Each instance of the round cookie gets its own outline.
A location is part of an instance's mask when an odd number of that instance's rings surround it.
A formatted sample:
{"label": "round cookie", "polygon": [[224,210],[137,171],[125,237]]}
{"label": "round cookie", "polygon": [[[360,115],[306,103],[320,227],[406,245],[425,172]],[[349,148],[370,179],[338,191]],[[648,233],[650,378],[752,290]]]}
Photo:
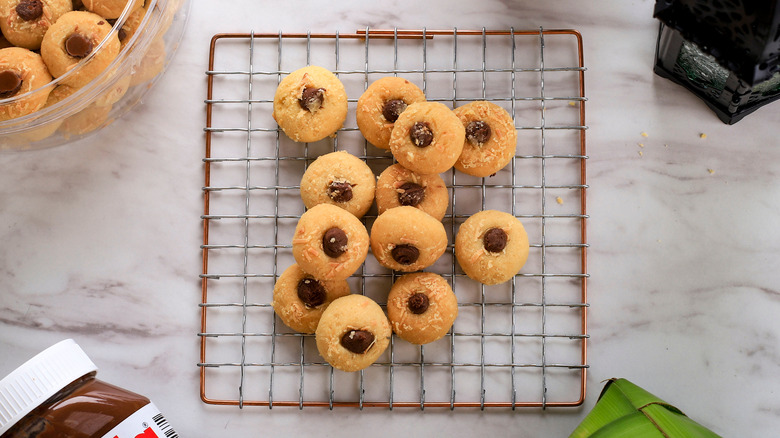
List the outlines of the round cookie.
{"label": "round cookie", "polygon": [[446,213],[449,202],[449,195],[443,179],[438,174],[424,175],[419,175],[405,168],[399,164],[394,164],[385,169],[380,175],[377,183],[376,198],[379,215],[390,209],[401,206],[411,206],[419,209],[441,221]]}
{"label": "round cookie", "polygon": [[372,252],[379,263],[384,267],[398,271],[409,272],[421,270],[435,263],[445,250],[447,246],[447,236],[443,224],[431,216],[414,207],[408,206],[401,206],[386,211],[375,220],[371,230],[370,238]]}
{"label": "round cookie", "polygon": [[407,274],[399,278],[393,285],[388,295],[387,304],[388,317],[394,332],[401,338],[413,344],[426,344],[442,338],[451,328],[458,314],[458,306],[456,297],[447,281],[439,275],[433,273],[424,272]]}
{"label": "round cookie", "polygon": [[308,208],[324,203],[331,204],[344,209],[360,219],[367,212],[373,203],[376,185],[376,179],[372,171],[364,161],[345,151],[339,151],[319,156],[307,169],[304,173],[300,185],[300,192],[304,205]]}
{"label": "round cookie", "polygon": [[420,102],[409,105],[405,111],[400,115],[393,128],[390,140],[390,150],[397,161],[405,167],[420,174],[436,174],[444,172],[451,168],[461,154],[465,137],[465,129],[460,121],[449,108],[439,102]]}
{"label": "round cookie", "polygon": [[350,294],[349,286],[346,280],[326,281],[320,281],[305,273],[297,264],[293,264],[285,270],[276,282],[274,286],[272,306],[284,324],[296,331],[304,333],[314,333],[324,310],[328,307],[333,300]]}
{"label": "round cookie", "polygon": [[124,48],[139,28],[147,12],[147,8],[141,7],[134,10],[127,18],[118,32],[117,35],[120,42],[120,50]]}
{"label": "round cookie", "polygon": [[306,211],[301,217],[296,227],[292,242],[293,256],[298,264],[304,271],[321,280],[343,280],[353,274],[365,260],[368,251],[369,237],[365,227],[356,217],[345,210],[330,204],[319,204]]}
{"label": "round cookie", "polygon": [[86,9],[107,19],[114,19],[119,17],[128,3],[132,3],[129,10],[133,11],[143,6],[145,0],[81,0]]}
{"label": "round cookie", "polygon": [[288,137],[297,142],[314,142],[334,134],[344,123],[347,113],[347,96],[343,85],[336,76],[325,68],[311,65],[294,71],[281,80],[275,93],[273,108],[273,117]]}
{"label": "round cookie", "polygon": [[[103,126],[108,121],[113,103],[102,105],[97,103],[103,98],[101,98],[83,108],[77,112],[60,121],[57,127],[64,137],[68,138],[85,134],[93,131]],[[52,106],[76,93],[80,89],[64,85],[57,85],[49,95],[46,103],[46,107]]]}
{"label": "round cookie", "polygon": [[379,305],[369,298],[362,295],[353,294],[335,300],[324,311],[316,330],[316,345],[321,356],[336,369],[348,372],[354,372],[365,368],[373,364],[386,349],[389,344],[392,333],[389,321]]}
{"label": "round cookie", "polygon": [[89,133],[103,127],[111,122],[109,116],[113,106],[109,105],[100,106],[93,103],[89,105],[77,113],[65,119],[59,127],[59,131],[63,133],[64,137],[68,138]]}
{"label": "round cookie", "polygon": [[126,71],[114,70],[107,78],[105,82],[109,84],[99,95],[94,102],[96,106],[109,106],[119,101],[127,92],[130,86],[131,81],[134,74],[128,74]]}
{"label": "round cookie", "polygon": [[143,58],[134,66],[134,72],[131,76],[130,86],[135,86],[150,81],[159,75],[163,70],[165,66],[167,53],[164,39],[161,36],[156,38],[152,41],[144,54]]}
{"label": "round cookie", "polygon": [[394,124],[399,116],[410,104],[426,101],[424,93],[417,85],[403,78],[391,76],[376,80],[366,89],[357,102],[356,119],[359,129],[368,142],[382,149],[390,149],[389,142]]}
{"label": "round cookie", "polygon": [[466,132],[466,137],[461,155],[453,166],[458,170],[469,175],[481,177],[493,175],[508,164],[515,155],[517,139],[517,135],[512,117],[507,111],[498,105],[485,101],[476,101],[457,108],[453,112],[461,120]]}
{"label": "round cookie", "polygon": [[72,0],[0,0],[0,29],[7,40],[14,45],[32,50],[39,50],[44,35],[51,25],[57,21],[63,14],[72,11]]}
{"label": "round cookie", "polygon": [[0,49],[0,99],[7,99],[16,96],[20,96],[33,90],[39,90],[10,103],[0,104],[0,121],[16,118],[32,113],[42,108],[45,104],[52,87],[41,88],[48,84],[52,79],[41,56],[27,49],[14,47]]}
{"label": "round cookie", "polygon": [[455,244],[455,253],[459,264],[468,277],[487,285],[492,285],[502,283],[509,280],[518,273],[527,260],[529,253],[529,243],[527,234],[521,222],[511,214],[494,210],[485,210],[477,213],[468,218],[460,227],[457,233]]}
{"label": "round cookie", "polygon": [[76,67],[82,59],[88,57],[108,35],[109,39],[100,50],[93,54],[89,60],[63,79],[60,83],[78,88],[84,86],[97,76],[115,59],[119,52],[120,43],[116,33],[109,35],[112,27],[105,19],[91,12],[79,11],[65,13],[46,33],[41,46],[41,55],[53,77],[61,77]]}

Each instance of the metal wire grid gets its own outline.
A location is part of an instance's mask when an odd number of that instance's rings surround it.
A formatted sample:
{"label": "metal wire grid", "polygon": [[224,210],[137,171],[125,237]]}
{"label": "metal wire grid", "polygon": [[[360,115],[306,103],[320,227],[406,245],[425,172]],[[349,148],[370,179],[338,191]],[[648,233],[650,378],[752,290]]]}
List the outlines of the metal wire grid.
{"label": "metal wire grid", "polygon": [[[359,407],[531,407],[578,406],[584,401],[587,363],[586,177],[584,69],[581,34],[572,30],[540,30],[535,31],[441,30],[368,30],[347,34],[217,34],[211,41],[208,80],[203,228],[200,372],[201,399],[206,403],[223,405]],[[458,226],[474,211],[492,207],[501,190],[511,193],[511,205],[497,208],[538,225],[529,231],[532,251],[538,251],[536,266],[524,268],[499,294],[468,279],[457,267],[450,244],[443,261],[430,269],[449,279],[459,300],[460,314],[448,336],[428,346],[413,347],[394,336],[387,351],[372,368],[349,374],[335,371],[315,352],[313,336],[289,331],[273,314],[270,291],[281,270],[292,263],[290,239],[283,235],[303,211],[287,212],[300,185],[285,182],[301,175],[286,176],[291,163],[305,167],[321,153],[358,146],[357,154],[378,172],[392,162],[390,154],[368,145],[349,120],[332,141],[292,146],[268,114],[274,87],[257,83],[271,79],[274,85],[298,65],[283,69],[284,59],[299,57],[307,65],[327,50],[316,43],[325,39],[335,58],[330,67],[342,81],[358,78],[363,90],[373,80],[384,75],[420,76],[428,99],[456,106],[464,101],[489,100],[505,106],[516,119],[518,133],[538,133],[538,153],[518,154],[508,169],[493,178],[468,178],[452,170],[445,177],[450,194],[450,208],[444,220],[452,243]],[[371,264],[371,257],[350,280],[353,292],[371,295],[384,307],[382,297],[397,274]],[[563,35],[576,52],[575,65],[545,66],[546,38]],[[549,193],[572,193],[580,209],[572,213],[557,213],[548,203]],[[544,78],[559,72],[572,72],[573,92],[560,95],[551,91]],[[519,67],[515,49],[530,42],[537,48],[538,65]],[[502,44],[512,47],[508,65],[490,66],[489,49]],[[248,68],[214,69],[218,52],[248,63]],[[554,105],[557,112],[569,107],[576,115],[574,123],[551,123],[547,113]],[[506,94],[490,95],[493,73],[509,75],[510,86]],[[431,53],[439,43],[450,50],[451,67],[434,65]],[[518,75],[539,75],[535,93],[518,93]],[[407,42],[422,51],[416,67],[406,67],[408,57],[398,47]],[[555,340],[577,354],[562,362],[550,358]],[[532,103],[538,123],[518,123],[521,103]],[[392,68],[374,67],[373,52],[392,51]],[[550,152],[549,139],[557,131],[573,135],[551,140],[574,148],[566,153]],[[244,96],[226,96],[214,81],[226,77]],[[562,171],[550,163],[571,163],[562,170],[576,181],[558,184],[548,180]],[[566,397],[553,399],[547,393],[557,378],[567,386]],[[441,81],[442,74],[450,77],[450,95],[438,95],[430,89]],[[518,202],[520,192],[536,191],[539,202],[533,208]],[[495,308],[509,312],[511,322],[497,329],[493,324]],[[529,359],[520,353],[522,340],[535,340],[536,356]],[[534,163],[536,182],[518,183],[528,163]],[[217,168],[238,178],[233,184],[213,182]],[[495,339],[509,342],[509,356],[494,355]],[[477,96],[459,90],[474,87],[460,76],[478,75]],[[525,310],[532,313],[539,329],[521,328]],[[257,243],[251,236],[261,228],[271,233],[272,240]],[[555,260],[574,256],[576,263],[561,273]],[[554,311],[567,310],[568,323],[551,323]],[[342,66],[363,52],[362,69]],[[239,108],[217,122],[214,109]],[[481,58],[481,65],[463,66],[465,56]],[[538,293],[538,300],[522,300],[530,286]],[[458,325],[470,313],[477,329]],[[363,220],[369,230],[376,213],[374,208]],[[234,194],[233,202],[217,203],[217,196]],[[272,183],[259,185],[254,167]],[[260,50],[277,55],[275,60],[256,57]],[[230,52],[226,42],[238,43],[238,52]],[[478,191],[476,207],[472,197],[458,194]],[[357,96],[350,95],[349,104],[353,109]],[[258,200],[256,193],[271,195]],[[479,346],[464,343],[476,339]]]}

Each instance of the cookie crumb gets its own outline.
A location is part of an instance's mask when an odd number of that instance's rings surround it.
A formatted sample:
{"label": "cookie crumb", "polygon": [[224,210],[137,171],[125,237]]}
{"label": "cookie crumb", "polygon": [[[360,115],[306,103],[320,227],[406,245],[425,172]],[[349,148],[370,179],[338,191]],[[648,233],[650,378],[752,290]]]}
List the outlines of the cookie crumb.
{"label": "cookie crumb", "polygon": [[643,156],[643,151],[639,150],[638,153],[640,157]]}
{"label": "cookie crumb", "polygon": [[643,148],[645,145],[642,143],[637,143],[638,146]]}
{"label": "cookie crumb", "polygon": [[707,134],[705,133],[700,133],[699,136],[701,139],[705,139],[707,138]]}
{"label": "cookie crumb", "polygon": [[572,106],[576,106],[576,102],[574,101],[570,101],[569,100],[568,105],[574,107]]}
{"label": "cookie crumb", "polygon": [[559,196],[557,197],[556,198],[556,202],[561,205],[563,204],[563,199]]}
{"label": "cookie crumb", "polygon": [[646,138],[647,137],[649,136],[648,133],[643,131],[643,132],[640,133],[641,136]]}
{"label": "cookie crumb", "polygon": [[669,147],[669,144],[664,144],[664,147],[667,148]]}
{"label": "cookie crumb", "polygon": [[707,169],[707,170],[710,174],[714,174],[715,172],[715,170],[710,168]]}

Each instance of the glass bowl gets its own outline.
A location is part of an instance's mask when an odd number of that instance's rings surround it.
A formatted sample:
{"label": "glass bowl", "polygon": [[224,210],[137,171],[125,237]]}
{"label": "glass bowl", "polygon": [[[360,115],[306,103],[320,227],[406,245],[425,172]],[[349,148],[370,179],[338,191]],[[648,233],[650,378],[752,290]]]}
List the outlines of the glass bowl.
{"label": "glass bowl", "polygon": [[[147,0],[145,5],[146,11],[139,23],[136,31],[127,39],[116,58],[96,77],[86,85],[77,89],[57,86],[65,79],[81,68],[102,49],[108,38],[71,70],[42,87],[23,94],[0,100],[0,108],[7,105],[21,105],[26,99],[35,98],[35,93],[44,93],[49,96],[46,106],[35,112],[21,117],[0,121],[0,151],[40,149],[62,145],[83,138],[101,130],[136,106],[162,75],[177,49],[185,30],[190,4],[190,0]],[[117,19],[109,35],[118,33],[131,15],[129,4]]]}

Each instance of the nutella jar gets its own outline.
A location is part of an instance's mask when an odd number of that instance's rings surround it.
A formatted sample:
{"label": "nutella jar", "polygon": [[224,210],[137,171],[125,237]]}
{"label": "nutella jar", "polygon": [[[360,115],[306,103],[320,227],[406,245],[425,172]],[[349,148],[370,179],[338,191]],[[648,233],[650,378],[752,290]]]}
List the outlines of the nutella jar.
{"label": "nutella jar", "polygon": [[69,339],[52,346],[31,359],[0,381],[0,438],[173,438],[178,436],[158,409],[148,398],[96,379],[97,367],[73,340]]}

